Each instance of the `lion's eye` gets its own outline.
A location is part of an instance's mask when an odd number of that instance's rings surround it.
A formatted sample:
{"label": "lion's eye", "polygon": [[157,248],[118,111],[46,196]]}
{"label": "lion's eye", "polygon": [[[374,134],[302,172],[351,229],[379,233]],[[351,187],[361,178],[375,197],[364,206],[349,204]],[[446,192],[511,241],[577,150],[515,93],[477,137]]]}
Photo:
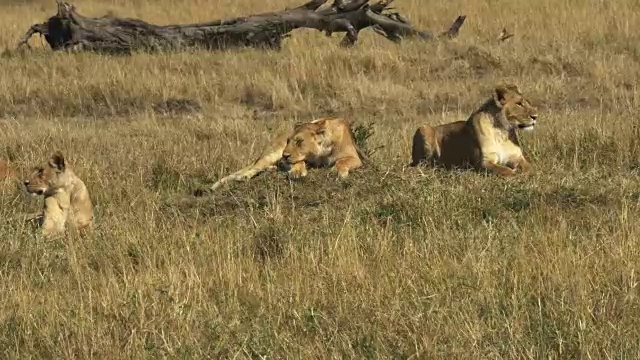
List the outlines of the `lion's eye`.
{"label": "lion's eye", "polygon": [[302,143],[302,139],[297,139],[295,143],[296,143],[296,146],[300,146]]}

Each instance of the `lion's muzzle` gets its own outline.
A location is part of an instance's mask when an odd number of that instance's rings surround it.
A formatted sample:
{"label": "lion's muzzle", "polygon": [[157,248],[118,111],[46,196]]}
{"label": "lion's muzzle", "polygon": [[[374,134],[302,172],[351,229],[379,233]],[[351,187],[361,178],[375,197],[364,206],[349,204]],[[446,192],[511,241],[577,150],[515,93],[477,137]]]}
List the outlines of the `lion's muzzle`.
{"label": "lion's muzzle", "polygon": [[41,188],[35,188],[29,185],[31,184],[29,180],[25,180],[24,183],[26,192],[35,195],[43,195],[45,191],[45,189]]}
{"label": "lion's muzzle", "polygon": [[531,114],[533,115],[529,115],[530,121],[529,123],[525,124],[518,124],[518,128],[522,130],[532,130],[536,124],[537,122],[537,114]]}
{"label": "lion's muzzle", "polygon": [[287,156],[283,156],[277,163],[277,169],[280,171],[287,172],[291,169],[292,165],[288,160],[290,158]]}

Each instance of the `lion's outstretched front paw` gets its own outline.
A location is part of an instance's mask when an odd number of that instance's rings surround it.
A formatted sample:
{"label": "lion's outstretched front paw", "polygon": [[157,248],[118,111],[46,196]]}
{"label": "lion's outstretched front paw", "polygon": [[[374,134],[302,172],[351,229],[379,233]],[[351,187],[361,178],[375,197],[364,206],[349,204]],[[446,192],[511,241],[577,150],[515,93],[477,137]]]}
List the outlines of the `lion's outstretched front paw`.
{"label": "lion's outstretched front paw", "polygon": [[298,179],[307,176],[308,172],[306,166],[304,162],[300,162],[295,164],[291,167],[291,168],[288,173],[288,177],[291,179]]}
{"label": "lion's outstretched front paw", "polygon": [[348,178],[349,173],[348,169],[338,169],[338,179],[341,180]]}
{"label": "lion's outstretched front paw", "polygon": [[503,176],[501,177],[509,178],[514,176],[517,174],[516,170],[510,168],[506,168],[504,169],[500,169],[496,171],[498,175]]}
{"label": "lion's outstretched front paw", "polygon": [[533,168],[531,164],[526,160],[522,158],[518,165],[517,170],[519,173],[526,174],[532,174],[533,172]]}
{"label": "lion's outstretched front paw", "polygon": [[288,178],[291,179],[299,179],[307,176],[307,171],[306,169],[302,171],[290,171],[288,174]]}

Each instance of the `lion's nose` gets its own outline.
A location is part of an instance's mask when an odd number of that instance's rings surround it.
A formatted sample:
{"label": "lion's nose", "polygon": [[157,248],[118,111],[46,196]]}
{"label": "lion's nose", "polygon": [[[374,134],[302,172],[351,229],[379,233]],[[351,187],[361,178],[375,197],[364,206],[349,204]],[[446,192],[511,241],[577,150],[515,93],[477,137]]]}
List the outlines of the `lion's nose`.
{"label": "lion's nose", "polygon": [[27,186],[31,183],[30,182],[29,180],[25,180],[24,183],[25,186]]}
{"label": "lion's nose", "polygon": [[288,158],[283,155],[283,157],[278,161],[276,165],[278,170],[287,172],[288,171],[291,169],[291,165],[288,160]]}

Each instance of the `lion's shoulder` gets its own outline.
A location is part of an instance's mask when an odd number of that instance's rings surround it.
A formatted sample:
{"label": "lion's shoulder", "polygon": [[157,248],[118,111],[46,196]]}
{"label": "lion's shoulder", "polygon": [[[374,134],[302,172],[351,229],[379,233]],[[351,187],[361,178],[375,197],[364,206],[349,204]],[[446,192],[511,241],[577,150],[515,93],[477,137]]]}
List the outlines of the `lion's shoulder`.
{"label": "lion's shoulder", "polygon": [[307,123],[299,125],[293,135],[300,134],[314,135],[322,137],[326,140],[331,140],[331,144],[336,147],[351,146],[355,140],[353,132],[351,128],[351,123],[347,119],[340,117],[325,117],[315,119]]}
{"label": "lion's shoulder", "polygon": [[315,119],[308,124],[313,124],[325,129],[332,130],[350,128],[350,123],[347,119],[340,117],[325,117],[321,118]]}

